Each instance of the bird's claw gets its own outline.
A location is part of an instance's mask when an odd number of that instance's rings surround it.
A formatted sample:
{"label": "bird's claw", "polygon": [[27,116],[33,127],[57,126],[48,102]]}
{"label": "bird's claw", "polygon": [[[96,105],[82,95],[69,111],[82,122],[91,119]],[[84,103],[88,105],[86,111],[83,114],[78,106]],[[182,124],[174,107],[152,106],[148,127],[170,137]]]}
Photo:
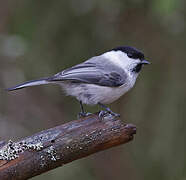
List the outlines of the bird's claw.
{"label": "bird's claw", "polygon": [[116,113],[115,113],[111,111],[112,112],[108,112],[113,116],[116,117],[120,117],[120,114]]}
{"label": "bird's claw", "polygon": [[86,117],[92,114],[93,113],[86,112],[88,113],[84,112],[79,112],[78,117],[78,119],[85,117]]}
{"label": "bird's claw", "polygon": [[107,111],[101,110],[103,111],[100,111],[98,116],[101,118],[102,118],[108,115],[111,115],[115,117],[120,117],[120,114],[115,113],[109,110],[110,111],[105,110]]}
{"label": "bird's claw", "polygon": [[108,111],[101,110],[102,111],[100,111],[98,116],[100,117],[98,118],[102,118],[105,117],[108,113]]}

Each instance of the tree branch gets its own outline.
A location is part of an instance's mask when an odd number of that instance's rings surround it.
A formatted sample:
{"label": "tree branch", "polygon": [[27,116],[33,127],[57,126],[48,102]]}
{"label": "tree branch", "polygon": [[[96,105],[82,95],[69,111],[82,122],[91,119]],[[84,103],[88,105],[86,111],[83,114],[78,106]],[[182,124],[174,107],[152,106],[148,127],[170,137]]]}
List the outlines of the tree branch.
{"label": "tree branch", "polygon": [[75,160],[105,149],[121,144],[126,143],[133,139],[133,136],[136,132],[136,127],[131,124],[124,124],[118,119],[112,119],[114,118],[109,116],[102,119],[98,119],[100,118],[96,114],[74,121],[43,131],[14,143],[11,141],[4,145],[3,141],[0,145],[0,179],[7,180],[20,180],[27,179],[68,163]]}

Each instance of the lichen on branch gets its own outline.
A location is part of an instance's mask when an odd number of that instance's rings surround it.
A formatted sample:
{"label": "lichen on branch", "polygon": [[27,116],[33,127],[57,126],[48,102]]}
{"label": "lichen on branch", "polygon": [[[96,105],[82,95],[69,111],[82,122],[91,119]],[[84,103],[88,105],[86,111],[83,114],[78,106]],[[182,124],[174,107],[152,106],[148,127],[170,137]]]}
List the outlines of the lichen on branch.
{"label": "lichen on branch", "polygon": [[87,117],[64,124],[50,129],[44,130],[29,137],[24,138],[17,142],[12,142],[11,140],[6,144],[0,147],[0,179],[7,180],[27,179],[60,166],[68,163],[77,159],[82,158],[99,151],[107,149],[111,147],[126,143],[132,140],[134,135],[136,132],[136,127],[131,124],[126,124],[122,123],[122,121],[111,116],[101,119],[99,117],[96,113]]}

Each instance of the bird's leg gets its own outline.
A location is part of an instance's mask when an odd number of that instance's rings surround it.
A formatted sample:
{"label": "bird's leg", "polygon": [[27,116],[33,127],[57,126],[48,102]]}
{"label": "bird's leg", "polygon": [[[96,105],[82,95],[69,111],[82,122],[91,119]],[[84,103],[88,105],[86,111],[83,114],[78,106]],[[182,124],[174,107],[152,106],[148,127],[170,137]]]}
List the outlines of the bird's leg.
{"label": "bird's leg", "polygon": [[101,112],[100,110],[99,117],[102,117],[109,113],[110,114],[116,117],[119,117],[121,115],[116,113],[115,113],[109,108],[103,104],[102,103],[98,103],[98,105],[102,106],[101,107],[105,109],[105,111],[102,110]]}
{"label": "bird's leg", "polygon": [[83,106],[82,101],[79,101],[81,110],[81,112],[79,112],[78,117],[78,118],[85,117],[91,114],[92,113],[86,113]]}

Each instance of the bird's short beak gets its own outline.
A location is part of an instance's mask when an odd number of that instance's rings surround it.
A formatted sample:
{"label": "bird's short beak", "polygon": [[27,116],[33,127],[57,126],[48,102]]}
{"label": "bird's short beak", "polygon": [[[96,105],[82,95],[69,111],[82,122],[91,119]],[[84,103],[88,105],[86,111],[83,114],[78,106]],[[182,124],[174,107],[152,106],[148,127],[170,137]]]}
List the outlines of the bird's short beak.
{"label": "bird's short beak", "polygon": [[150,64],[150,62],[144,59],[144,60],[141,61],[141,64]]}

